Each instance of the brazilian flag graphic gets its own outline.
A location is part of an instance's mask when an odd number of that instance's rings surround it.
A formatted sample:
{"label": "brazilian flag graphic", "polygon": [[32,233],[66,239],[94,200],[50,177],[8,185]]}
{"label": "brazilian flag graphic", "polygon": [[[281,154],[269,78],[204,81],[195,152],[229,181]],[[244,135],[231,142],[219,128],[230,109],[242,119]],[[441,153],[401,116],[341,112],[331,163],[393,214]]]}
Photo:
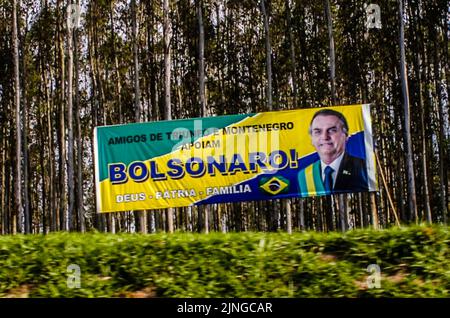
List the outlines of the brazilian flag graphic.
{"label": "brazilian flag graphic", "polygon": [[268,177],[262,177],[259,182],[259,187],[263,193],[269,194],[272,195],[276,195],[289,192],[290,181],[285,178],[280,176],[270,176]]}

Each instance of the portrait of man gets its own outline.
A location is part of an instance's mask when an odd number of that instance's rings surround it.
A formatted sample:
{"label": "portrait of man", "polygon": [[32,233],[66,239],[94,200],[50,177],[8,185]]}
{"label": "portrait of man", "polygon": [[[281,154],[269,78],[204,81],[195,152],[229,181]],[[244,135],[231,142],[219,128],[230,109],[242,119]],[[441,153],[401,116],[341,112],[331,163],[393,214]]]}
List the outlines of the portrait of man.
{"label": "portrait of man", "polygon": [[339,112],[329,109],[324,109],[315,113],[310,123],[309,132],[312,144],[315,148],[320,159],[299,171],[298,176],[299,189],[301,196],[307,196],[317,194],[324,194],[354,192],[368,191],[368,180],[365,160],[351,155],[346,151],[346,147],[349,136],[349,128],[346,118]]}

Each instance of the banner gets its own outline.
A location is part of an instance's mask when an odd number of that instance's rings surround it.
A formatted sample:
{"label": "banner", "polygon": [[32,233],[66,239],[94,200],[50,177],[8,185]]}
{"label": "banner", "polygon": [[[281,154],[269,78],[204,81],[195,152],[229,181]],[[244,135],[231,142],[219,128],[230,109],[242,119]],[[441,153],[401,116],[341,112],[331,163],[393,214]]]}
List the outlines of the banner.
{"label": "banner", "polygon": [[155,209],[214,203],[260,200],[295,197],[304,197],[354,192],[377,191],[377,186],[369,104],[360,105],[325,107],[201,118],[97,127],[94,132],[97,205],[98,212],[104,212]]}

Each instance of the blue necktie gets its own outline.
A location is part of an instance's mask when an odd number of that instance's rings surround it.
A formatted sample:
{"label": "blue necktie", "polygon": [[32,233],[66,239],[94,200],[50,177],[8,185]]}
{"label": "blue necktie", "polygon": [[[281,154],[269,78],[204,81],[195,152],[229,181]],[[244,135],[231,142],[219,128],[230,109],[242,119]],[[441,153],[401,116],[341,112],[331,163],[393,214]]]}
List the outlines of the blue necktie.
{"label": "blue necktie", "polygon": [[333,186],[333,182],[332,173],[335,171],[329,166],[327,166],[324,171],[325,173],[324,185],[326,193],[329,194],[331,193]]}

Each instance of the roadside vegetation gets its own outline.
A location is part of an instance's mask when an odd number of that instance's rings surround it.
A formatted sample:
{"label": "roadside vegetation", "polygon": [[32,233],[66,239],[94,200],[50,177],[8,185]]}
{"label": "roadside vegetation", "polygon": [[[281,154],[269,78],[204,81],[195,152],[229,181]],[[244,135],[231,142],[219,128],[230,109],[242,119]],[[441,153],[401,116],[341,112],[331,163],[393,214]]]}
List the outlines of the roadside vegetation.
{"label": "roadside vegetation", "polygon": [[[415,226],[377,231],[371,230],[357,230],[344,233],[322,233],[310,232],[289,234],[283,233],[228,233],[194,234],[190,233],[154,234],[54,233],[47,235],[0,236],[0,297],[450,297],[450,243],[449,226]],[[367,271],[369,264],[377,264],[381,270],[380,288],[369,288],[375,273]],[[76,282],[73,278],[72,264],[80,267],[80,288],[68,288]]]}

